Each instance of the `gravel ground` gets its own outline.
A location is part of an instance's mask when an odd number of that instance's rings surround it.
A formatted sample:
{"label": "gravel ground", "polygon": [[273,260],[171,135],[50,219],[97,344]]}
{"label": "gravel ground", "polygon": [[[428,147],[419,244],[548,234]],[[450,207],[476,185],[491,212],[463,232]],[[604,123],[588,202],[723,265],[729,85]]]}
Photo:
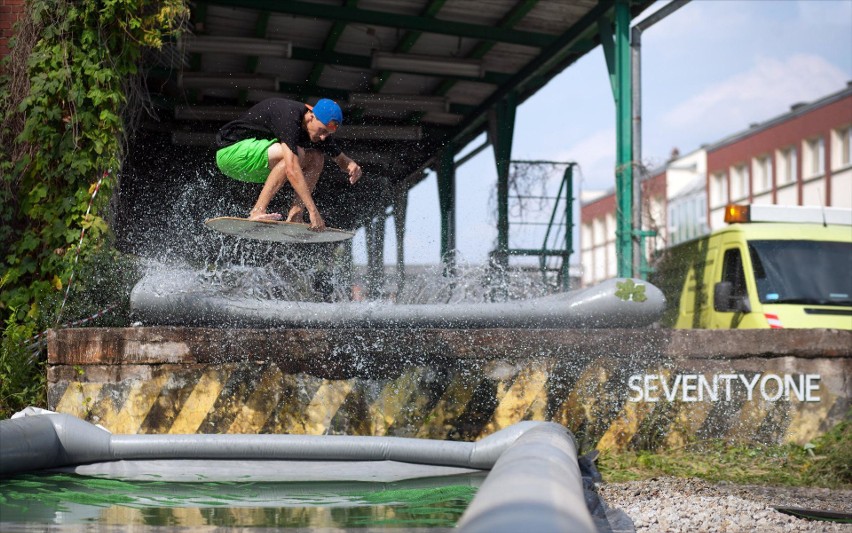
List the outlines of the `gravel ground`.
{"label": "gravel ground", "polygon": [[819,488],[750,486],[729,484],[711,484],[698,479],[658,478],[650,480],[621,483],[601,483],[598,487],[599,494],[610,507],[621,509],[633,520],[637,533],[668,532],[747,532],[751,533],[774,532],[837,532],[852,533],[852,525],[802,519],[776,511],[773,507],[793,507],[852,513],[852,490],[834,490]]}

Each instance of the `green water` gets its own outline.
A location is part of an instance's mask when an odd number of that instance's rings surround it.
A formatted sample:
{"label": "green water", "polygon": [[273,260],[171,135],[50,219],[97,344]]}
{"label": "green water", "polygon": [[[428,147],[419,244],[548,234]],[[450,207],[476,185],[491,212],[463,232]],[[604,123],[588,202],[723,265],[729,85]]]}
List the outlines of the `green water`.
{"label": "green water", "polygon": [[476,478],[461,476],[393,483],[306,483],[234,482],[183,483],[151,481],[123,481],[66,474],[31,475],[0,480],[0,531],[4,523],[134,525],[169,526],[290,527],[316,528],[321,527],[357,528],[362,527],[425,528],[445,528],[454,526],[476,493]]}

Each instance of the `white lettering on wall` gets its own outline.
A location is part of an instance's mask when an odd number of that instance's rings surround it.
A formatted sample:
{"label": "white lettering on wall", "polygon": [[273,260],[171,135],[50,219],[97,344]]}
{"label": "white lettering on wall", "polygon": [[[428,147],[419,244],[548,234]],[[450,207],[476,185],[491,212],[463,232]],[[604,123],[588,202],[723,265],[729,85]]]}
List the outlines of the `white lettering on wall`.
{"label": "white lettering on wall", "polygon": [[628,379],[628,387],[630,391],[628,402],[657,402],[664,399],[670,403],[678,399],[684,402],[727,402],[744,395],[747,401],[758,399],[769,402],[785,401],[816,402],[822,401],[819,394],[821,376],[817,374],[791,375],[766,374],[751,375],[739,374],[714,374],[709,376],[702,374],[677,374],[670,378],[662,374],[633,374]]}

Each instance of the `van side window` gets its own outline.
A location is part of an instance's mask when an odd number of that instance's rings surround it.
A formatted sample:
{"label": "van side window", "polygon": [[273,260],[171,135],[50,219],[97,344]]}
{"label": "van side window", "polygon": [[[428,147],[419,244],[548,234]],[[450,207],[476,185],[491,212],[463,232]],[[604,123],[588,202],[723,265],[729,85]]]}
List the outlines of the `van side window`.
{"label": "van side window", "polygon": [[729,281],[732,285],[732,292],[731,296],[736,297],[747,296],[745,278],[741,254],[739,249],[734,248],[725,251],[723,263],[722,281]]}

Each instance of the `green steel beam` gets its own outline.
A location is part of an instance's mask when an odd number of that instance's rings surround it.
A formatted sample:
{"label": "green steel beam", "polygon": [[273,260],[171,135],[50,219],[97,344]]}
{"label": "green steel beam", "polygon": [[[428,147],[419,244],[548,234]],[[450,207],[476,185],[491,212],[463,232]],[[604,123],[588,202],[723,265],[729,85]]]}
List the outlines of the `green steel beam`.
{"label": "green steel beam", "polygon": [[455,267],[456,233],[455,184],[455,164],[454,160],[456,149],[454,143],[448,143],[441,152],[437,173],[439,194],[439,204],[441,219],[441,257],[447,271],[453,271]]}
{"label": "green steel beam", "polygon": [[496,121],[493,142],[497,172],[497,199],[498,215],[497,228],[498,234],[496,256],[497,262],[505,271],[508,267],[509,233],[508,198],[508,181],[514,128],[517,104],[517,93],[511,92],[496,105]]}
{"label": "green steel beam", "polygon": [[604,17],[602,17],[597,22],[599,35],[608,71],[611,88],[614,99],[618,99],[618,85],[616,71],[616,55],[612,22]]}
{"label": "green steel beam", "polygon": [[566,291],[570,289],[570,257],[573,252],[573,231],[574,227],[573,218],[573,169],[574,165],[572,164],[566,168],[563,178],[563,182],[566,186],[565,227],[565,250],[569,254],[563,257],[561,272],[562,290]]}
{"label": "green steel beam", "polygon": [[[540,255],[540,268],[543,275],[545,270],[547,256],[560,255],[564,258],[561,267],[562,289],[568,291],[570,278],[569,267],[570,256],[573,252],[573,168],[576,163],[568,163],[563,175],[559,189],[556,195],[552,213],[550,217],[540,253],[531,255]],[[556,218],[559,201],[562,197],[565,190],[565,209],[564,213],[565,223],[564,250],[553,250],[548,248],[548,240]]]}
{"label": "green steel beam", "polygon": [[549,46],[554,40],[553,36],[531,32],[497,28],[487,26],[376,11],[350,7],[311,3],[294,0],[283,1],[277,0],[208,0],[207,4],[251,9],[314,18],[395,28],[493,41],[543,48]]}
{"label": "green steel beam", "polygon": [[[338,21],[334,23],[324,43],[322,48],[324,52],[333,52],[342,34],[346,27],[346,23]],[[312,69],[307,81],[308,85],[316,85],[320,78],[324,69],[325,64],[315,64]],[[357,7],[358,0],[347,0],[345,6],[351,8]]]}
{"label": "green steel beam", "polygon": [[630,277],[633,273],[632,221],[633,197],[632,122],[632,89],[631,62],[629,41],[631,16],[629,0],[615,0],[614,75],[617,87],[616,100],[616,217],[616,246],[617,276],[622,277]]}

